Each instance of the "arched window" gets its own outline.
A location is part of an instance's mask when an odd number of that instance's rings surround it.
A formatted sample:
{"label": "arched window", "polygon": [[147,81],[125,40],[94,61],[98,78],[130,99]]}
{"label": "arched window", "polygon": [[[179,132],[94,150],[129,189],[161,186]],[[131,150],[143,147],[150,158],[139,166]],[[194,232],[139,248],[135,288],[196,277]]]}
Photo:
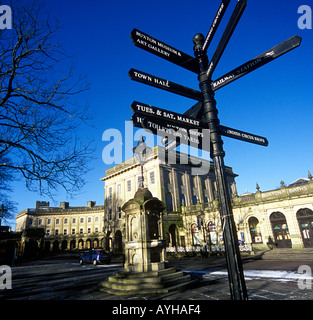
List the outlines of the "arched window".
{"label": "arched window", "polygon": [[248,221],[249,227],[252,243],[262,243],[262,237],[261,230],[259,224],[259,220],[255,217],[250,217]]}
{"label": "arched window", "polygon": [[179,246],[178,241],[178,233],[177,226],[174,224],[172,224],[169,228],[170,239],[169,240],[169,245],[170,247],[174,247]]}
{"label": "arched window", "polygon": [[303,218],[312,217],[313,215],[313,211],[307,208],[302,209],[298,210],[297,214],[297,218]]}
{"label": "arched window", "polygon": [[283,213],[279,212],[275,212],[271,214],[270,219],[270,220],[272,227],[274,237],[274,241],[278,249],[279,248],[291,248],[292,246],[287,222],[285,217]]}
{"label": "arched window", "polygon": [[307,208],[302,209],[298,210],[297,214],[297,218],[300,230],[302,236],[303,244],[305,248],[312,248],[313,246],[313,211]]}
{"label": "arched window", "polygon": [[198,225],[195,223],[191,225],[191,229],[193,241],[193,245],[196,246],[200,246],[199,232]]}
{"label": "arched window", "polygon": [[212,245],[217,245],[218,243],[218,234],[216,230],[216,225],[213,221],[209,221],[207,225],[207,229],[209,238],[209,243]]}

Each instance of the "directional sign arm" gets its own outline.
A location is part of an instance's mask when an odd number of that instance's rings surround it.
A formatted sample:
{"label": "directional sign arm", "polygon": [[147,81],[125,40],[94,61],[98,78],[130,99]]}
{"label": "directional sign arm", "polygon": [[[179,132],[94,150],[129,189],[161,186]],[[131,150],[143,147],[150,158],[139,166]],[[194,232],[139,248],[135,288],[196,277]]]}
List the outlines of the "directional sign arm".
{"label": "directional sign arm", "polygon": [[194,129],[199,129],[208,128],[208,125],[200,122],[200,121],[175,112],[160,108],[136,101],[134,101],[131,106],[131,110],[135,113],[139,114],[143,114],[145,116],[151,116],[155,118],[161,120],[165,123],[171,121],[178,125],[183,126],[187,126]]}
{"label": "directional sign arm", "polygon": [[203,99],[202,94],[201,92],[175,83],[152,75],[144,72],[133,69],[131,69],[128,74],[131,79],[142,83],[168,91],[174,93],[190,98],[196,100],[201,100]]}
{"label": "directional sign arm", "polygon": [[193,146],[208,151],[210,150],[210,140],[209,129],[202,129],[198,131],[194,126],[190,125],[181,125],[174,121],[170,120],[166,122],[154,116],[146,114],[146,115],[134,113],[131,119],[133,125],[137,127],[142,128],[157,135],[171,139],[171,146],[173,141]]}
{"label": "directional sign arm", "polygon": [[[203,117],[203,112],[202,101],[199,101],[193,106],[185,112],[182,114],[184,115],[191,118],[196,120],[198,119],[202,119]],[[179,142],[177,142],[175,146],[173,147],[175,147],[179,146]],[[170,145],[171,143],[171,141],[169,141],[168,140],[167,145]]]}
{"label": "directional sign arm", "polygon": [[219,25],[228,6],[230,2],[230,0],[223,0],[218,10],[214,19],[207,35],[204,43],[202,49],[205,53],[206,52],[217,30]]}
{"label": "directional sign arm", "polygon": [[262,54],[247,62],[235,69],[214,81],[213,81],[211,86],[213,91],[215,91],[232,82],[253,71],[270,62],[288,52],[300,46],[302,38],[298,36],[295,36],[291,38],[270,49]]}
{"label": "directional sign arm", "polygon": [[268,146],[268,140],[264,137],[253,134],[223,126],[219,125],[219,131],[221,135],[240,140],[247,142],[264,146]]}
{"label": "directional sign arm", "polygon": [[238,23],[245,9],[247,4],[247,0],[239,0],[236,6],[227,26],[220,41],[211,61],[208,68],[207,73],[208,78],[211,78],[212,75],[225,49]]}
{"label": "directional sign arm", "polygon": [[134,28],[131,34],[131,38],[135,46],[147,51],[184,68],[198,74],[199,72],[199,66],[197,60],[193,57],[157,39],[152,37],[145,33]]}

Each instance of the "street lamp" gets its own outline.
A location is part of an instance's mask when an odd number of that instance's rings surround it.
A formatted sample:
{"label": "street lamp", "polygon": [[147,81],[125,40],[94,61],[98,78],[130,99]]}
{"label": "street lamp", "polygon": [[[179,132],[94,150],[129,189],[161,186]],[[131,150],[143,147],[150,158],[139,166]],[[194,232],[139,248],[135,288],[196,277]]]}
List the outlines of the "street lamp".
{"label": "street lamp", "polygon": [[[3,203],[1,206],[0,213],[0,228],[1,226],[1,222],[3,218],[7,212],[8,210],[4,208],[4,207]],[[1,233],[1,229],[0,231]]]}
{"label": "street lamp", "polygon": [[141,136],[136,147],[132,149],[134,154],[137,161],[141,166],[141,176],[139,186],[139,188],[144,188],[144,181],[143,166],[152,150],[151,148],[147,146],[143,137],[144,136]]}

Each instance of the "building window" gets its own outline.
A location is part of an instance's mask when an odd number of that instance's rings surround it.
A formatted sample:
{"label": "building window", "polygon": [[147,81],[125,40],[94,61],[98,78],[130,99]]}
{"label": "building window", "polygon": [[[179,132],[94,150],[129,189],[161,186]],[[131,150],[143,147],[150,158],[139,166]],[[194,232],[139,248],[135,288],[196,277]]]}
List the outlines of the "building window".
{"label": "building window", "polygon": [[42,225],[42,219],[39,219],[39,225]]}
{"label": "building window", "polygon": [[99,221],[99,217],[95,217],[95,223],[98,223]]}
{"label": "building window", "polygon": [[185,236],[180,236],[180,242],[182,247],[185,247],[186,245]]}
{"label": "building window", "polygon": [[52,224],[51,223],[51,219],[48,219],[47,222],[48,225]]}
{"label": "building window", "polygon": [[98,227],[95,227],[95,233],[98,233],[98,229],[99,231]]}
{"label": "building window", "polygon": [[50,230],[48,228],[46,231],[46,235],[49,236],[50,234]]}
{"label": "building window", "polygon": [[192,204],[195,205],[198,203],[199,197],[199,190],[197,184],[197,177],[194,177],[192,181],[192,186],[193,184],[192,191]]}
{"label": "building window", "polygon": [[67,224],[68,223],[68,219],[66,217],[64,220],[64,224]]}
{"label": "building window", "polygon": [[80,218],[80,223],[84,223],[84,218]]}
{"label": "building window", "polygon": [[174,247],[179,246],[178,240],[179,238],[178,239],[179,234],[178,233],[178,229],[176,225],[174,224],[172,224],[169,228],[169,234],[170,236],[169,241],[170,239],[169,244],[170,247]]}
{"label": "building window", "polygon": [[56,222],[57,226],[59,223],[59,219],[57,217]]}
{"label": "building window", "polygon": [[121,199],[121,195],[122,193],[121,188],[121,184],[118,184],[117,187],[117,198],[120,199]]}
{"label": "building window", "polygon": [[131,180],[128,180],[127,183],[127,192],[131,192]]}
{"label": "building window", "polygon": [[118,206],[117,211],[118,209],[118,219],[121,219],[122,213],[121,206]]}
{"label": "building window", "polygon": [[150,184],[155,184],[155,174],[153,170],[151,173],[150,171]]}
{"label": "building window", "polygon": [[261,230],[259,224],[259,220],[255,217],[250,217],[248,221],[250,232],[252,243],[262,243],[262,235]]}
{"label": "building window", "polygon": [[198,203],[198,199],[196,193],[197,192],[195,189],[192,195],[192,204],[195,205]]}
{"label": "building window", "polygon": [[167,180],[169,184],[173,184],[172,179],[172,172],[170,171],[166,171],[165,173],[165,177],[167,177]]}
{"label": "building window", "polygon": [[206,180],[205,180],[201,178],[201,183],[203,194],[204,203],[208,203],[209,201],[209,196],[208,198],[209,192],[207,188]]}
{"label": "building window", "polygon": [[80,234],[83,234],[83,228],[80,228]]}
{"label": "building window", "polygon": [[88,223],[91,223],[92,218],[90,217],[88,217]]}
{"label": "building window", "polygon": [[[271,223],[274,236],[274,239],[271,239],[271,242],[275,242],[277,248],[291,248],[292,245],[288,227],[285,215],[283,213],[279,212],[275,212],[270,215],[270,221]],[[270,242],[270,238],[269,241],[267,242]]]}
{"label": "building window", "polygon": [[76,218],[73,218],[72,221],[72,223],[76,223]]}
{"label": "building window", "polygon": [[169,192],[168,191],[166,198],[167,211],[173,211],[173,201],[172,194]]}
{"label": "building window", "polygon": [[140,184],[141,186],[144,178],[143,179],[143,175],[142,177],[141,175],[137,177],[137,185],[139,189]]}
{"label": "building window", "polygon": [[77,232],[76,231],[75,229],[72,229],[72,233],[73,235]]}
{"label": "building window", "polygon": [[181,206],[185,206],[186,204],[186,199],[184,194],[182,193],[180,193],[180,204]]}
{"label": "building window", "polygon": [[63,234],[66,235],[67,235],[67,229],[64,229],[64,230]]}
{"label": "building window", "polygon": [[109,189],[108,187],[108,200],[111,201],[112,201],[113,195],[113,190],[111,186]]}
{"label": "building window", "polygon": [[112,209],[111,208],[109,209],[108,220],[111,221],[112,219]]}
{"label": "building window", "polygon": [[55,235],[59,235],[59,230],[57,229],[55,229]]}
{"label": "building window", "polygon": [[87,231],[89,233],[91,233],[91,228],[88,228]]}
{"label": "building window", "polygon": [[195,223],[191,225],[191,229],[193,242],[193,245],[198,246],[200,245],[199,233],[198,224]]}

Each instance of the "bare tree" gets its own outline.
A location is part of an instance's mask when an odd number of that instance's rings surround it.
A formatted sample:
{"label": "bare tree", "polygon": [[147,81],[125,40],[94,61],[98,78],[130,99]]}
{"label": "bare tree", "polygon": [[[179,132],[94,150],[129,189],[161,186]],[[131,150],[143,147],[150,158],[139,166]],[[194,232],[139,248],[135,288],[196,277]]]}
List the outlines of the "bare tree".
{"label": "bare tree", "polygon": [[0,198],[3,190],[8,190],[8,182],[22,177],[25,181],[27,189],[51,196],[61,187],[71,194],[77,192],[84,184],[83,176],[87,170],[87,164],[91,154],[91,146],[89,142],[85,143],[80,142],[76,135],[78,127],[86,122],[87,118],[86,109],[76,106],[73,101],[75,96],[88,88],[82,76],[75,79],[67,58],[57,40],[57,33],[61,28],[57,22],[51,23],[36,0],[27,7],[22,7],[20,1],[12,4],[13,20],[12,30],[2,30],[0,34]]}

